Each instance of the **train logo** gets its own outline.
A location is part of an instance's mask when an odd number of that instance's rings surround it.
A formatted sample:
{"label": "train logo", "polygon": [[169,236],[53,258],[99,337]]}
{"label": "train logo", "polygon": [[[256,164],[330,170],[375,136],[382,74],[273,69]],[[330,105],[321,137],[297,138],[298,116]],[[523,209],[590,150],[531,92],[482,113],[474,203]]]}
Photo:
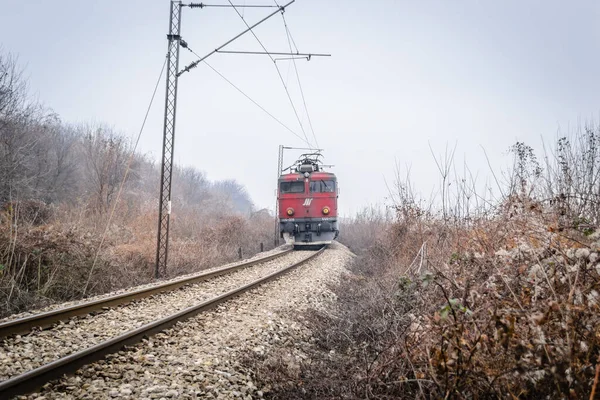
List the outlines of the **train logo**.
{"label": "train logo", "polygon": [[309,207],[311,204],[313,199],[311,198],[306,198],[306,199],[303,204],[303,206]]}

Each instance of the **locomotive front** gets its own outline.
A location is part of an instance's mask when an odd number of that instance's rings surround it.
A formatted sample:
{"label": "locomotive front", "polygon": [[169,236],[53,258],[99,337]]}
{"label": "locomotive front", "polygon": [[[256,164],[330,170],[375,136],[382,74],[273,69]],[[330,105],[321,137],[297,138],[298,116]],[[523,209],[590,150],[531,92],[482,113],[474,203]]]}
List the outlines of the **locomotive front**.
{"label": "locomotive front", "polygon": [[324,172],[318,162],[306,158],[298,164],[290,173],[281,175],[278,181],[279,223],[280,235],[288,243],[297,246],[323,245],[328,244],[338,236],[337,205],[338,190],[336,176],[332,173]]}

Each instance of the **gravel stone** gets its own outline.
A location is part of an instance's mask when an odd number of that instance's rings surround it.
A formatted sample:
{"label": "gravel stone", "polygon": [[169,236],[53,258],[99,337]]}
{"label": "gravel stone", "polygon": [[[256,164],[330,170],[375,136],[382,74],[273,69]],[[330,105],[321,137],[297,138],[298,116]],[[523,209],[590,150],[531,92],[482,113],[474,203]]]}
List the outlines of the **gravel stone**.
{"label": "gravel stone", "polygon": [[[192,285],[185,286],[177,290],[148,297],[92,315],[87,315],[60,322],[52,329],[32,331],[29,335],[3,338],[0,342],[0,380],[4,380],[88,347],[124,333],[160,318],[164,317],[238,287],[300,260],[308,255],[293,252],[280,258],[263,263]],[[156,365],[152,354],[147,354],[141,365]],[[114,378],[116,374],[111,373],[102,376]]]}
{"label": "gravel stone", "polygon": [[[172,278],[149,283],[107,293],[101,295],[91,296],[84,299],[75,300],[62,303],[53,304],[43,308],[22,312],[0,319],[0,323],[41,313],[98,300],[117,295],[157,286],[182,279],[195,276],[223,268],[236,265],[257,259],[266,257],[289,249],[289,245],[283,245],[268,251],[258,253],[251,257],[243,260],[221,265],[211,268],[204,269],[200,271],[188,274],[180,275]],[[108,311],[111,308],[103,308]]]}
{"label": "gravel stone", "polygon": [[[305,357],[297,338],[303,338],[309,343],[311,339],[310,331],[294,320],[297,314],[308,308],[327,308],[336,298],[328,289],[329,284],[338,280],[353,254],[341,244],[333,243],[323,254],[274,281],[270,282],[184,322],[96,363],[81,368],[74,376],[51,382],[39,393],[25,396],[32,399],[42,395],[48,399],[111,398],[113,393],[124,397],[145,399],[176,398],[244,399],[261,398],[269,391],[270,387],[257,387],[252,378],[253,372],[237,361],[259,348],[268,361],[270,352],[283,341],[296,344],[287,361],[292,366]],[[293,252],[292,258],[302,259],[308,255],[307,251]],[[161,297],[161,304],[176,301],[174,296]],[[194,291],[195,300],[199,302],[202,291]],[[106,319],[102,321],[108,331],[111,319]],[[261,275],[267,274],[268,267],[262,267]],[[126,313],[125,319],[135,317],[130,313]],[[120,326],[121,319],[116,318],[116,326]],[[88,327],[79,326],[83,333]],[[67,392],[66,386],[75,388]]]}

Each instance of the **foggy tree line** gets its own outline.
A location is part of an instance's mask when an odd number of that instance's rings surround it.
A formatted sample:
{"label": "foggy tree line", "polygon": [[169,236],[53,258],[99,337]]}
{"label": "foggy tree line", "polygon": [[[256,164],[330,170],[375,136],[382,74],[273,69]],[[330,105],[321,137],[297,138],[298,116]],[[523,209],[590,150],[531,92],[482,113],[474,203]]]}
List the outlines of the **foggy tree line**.
{"label": "foggy tree line", "polygon": [[[63,122],[55,113],[43,106],[29,95],[27,82],[15,56],[2,53],[0,48],[0,206],[8,201],[37,200],[49,204],[59,204],[84,205],[89,212],[100,214],[106,213],[114,202],[120,185],[123,180],[133,149],[131,140],[108,125],[94,123],[74,125]],[[210,182],[203,172],[191,167],[176,166],[173,173],[173,206],[203,209],[218,209],[222,212],[233,212],[250,213],[253,209],[252,201],[242,185],[233,180]],[[148,200],[157,202],[160,176],[160,164],[139,152],[133,155],[125,183],[123,196],[131,201],[147,202]]]}

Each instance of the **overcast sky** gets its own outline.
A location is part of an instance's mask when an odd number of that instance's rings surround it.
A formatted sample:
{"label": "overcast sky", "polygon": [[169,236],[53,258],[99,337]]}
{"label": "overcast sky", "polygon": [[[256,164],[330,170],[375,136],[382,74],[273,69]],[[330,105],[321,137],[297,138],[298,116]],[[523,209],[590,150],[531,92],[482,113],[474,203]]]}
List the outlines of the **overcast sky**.
{"label": "overcast sky", "polygon": [[[600,109],[600,24],[600,1],[378,1],[298,0],[284,13],[299,51],[331,53],[332,57],[297,62],[304,93],[317,140],[341,184],[340,207],[346,215],[365,205],[381,202],[388,193],[383,180],[393,181],[394,163],[409,165],[421,191],[428,193],[439,180],[428,145],[438,153],[457,143],[457,160],[486,176],[488,170],[481,147],[486,148],[495,169],[507,163],[507,148],[518,139],[539,148],[542,137],[547,140],[587,121],[597,120]],[[102,121],[133,137],[137,133],[165,56],[169,0],[0,0],[0,44],[5,52],[17,54],[26,71],[32,93],[68,122]],[[273,208],[278,145],[299,146],[304,145],[207,67],[203,65],[180,77],[175,154],[176,162],[201,168],[211,180],[235,178],[246,186],[257,206]],[[271,60],[266,56],[217,55],[207,61],[295,132],[302,133]],[[182,35],[194,51],[203,55],[246,28],[233,9],[185,9],[182,21]],[[165,89],[162,81],[139,150],[160,158]],[[269,51],[288,51],[282,18],[277,15],[255,30]],[[312,140],[291,63],[278,61],[291,95]],[[233,50],[262,50],[253,37],[248,35],[228,47]],[[261,19],[270,10],[246,10],[244,16],[250,23]],[[240,4],[273,4],[272,0],[236,0]],[[181,66],[195,60],[191,54],[182,51]],[[228,4],[222,0],[210,0],[210,4]]]}

